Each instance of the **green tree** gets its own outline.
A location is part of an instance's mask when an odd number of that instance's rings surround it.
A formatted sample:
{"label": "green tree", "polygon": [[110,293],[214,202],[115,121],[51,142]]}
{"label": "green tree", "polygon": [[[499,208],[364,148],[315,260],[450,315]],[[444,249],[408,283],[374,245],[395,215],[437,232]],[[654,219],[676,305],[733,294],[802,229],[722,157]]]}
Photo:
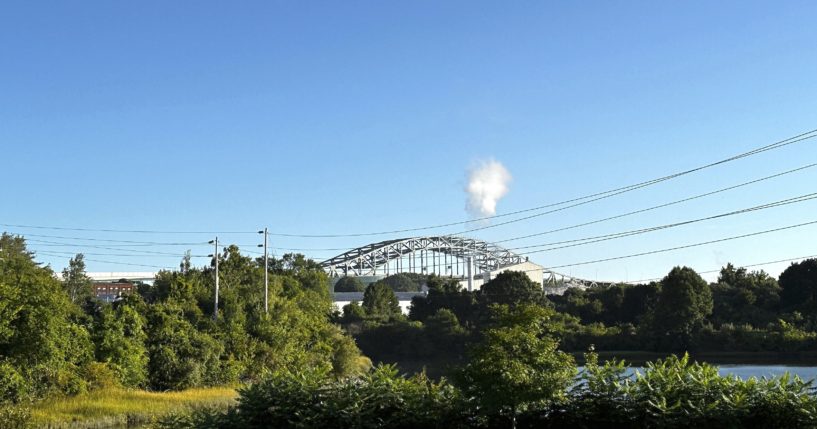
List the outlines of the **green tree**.
{"label": "green tree", "polygon": [[69,260],[69,266],[62,270],[63,285],[72,303],[80,303],[92,297],[92,279],[86,275],[86,267],[83,254],[79,253],[74,257]]}
{"label": "green tree", "polygon": [[208,335],[197,330],[189,321],[185,320],[182,308],[172,303],[161,303],[150,306],[147,316],[148,324],[148,337],[147,345],[149,356],[149,377],[152,388],[160,390],[178,390],[191,387],[221,384],[222,378],[220,359],[224,349],[223,345]]}
{"label": "green tree", "polygon": [[515,305],[521,303],[533,303],[547,306],[549,302],[545,296],[541,285],[531,280],[526,273],[518,271],[506,271],[499,274],[489,282],[482,286],[481,291],[482,295],[489,304],[506,304]]}
{"label": "green tree", "polygon": [[405,292],[420,291],[425,280],[424,276],[408,273],[399,273],[397,274],[391,275],[384,278],[381,281],[387,284],[394,292]]}
{"label": "green tree", "polygon": [[396,316],[401,314],[398,300],[392,289],[382,282],[378,281],[368,286],[364,292],[363,307],[366,311],[368,315],[386,318]]}
{"label": "green tree", "polygon": [[786,311],[798,311],[804,314],[814,314],[817,310],[817,259],[808,259],[801,262],[793,263],[780,274],[779,283],[782,290],[780,295],[781,303],[781,307]]}
{"label": "green tree", "polygon": [[458,280],[434,275],[429,275],[427,283],[429,289],[426,296],[413,296],[409,312],[410,319],[424,322],[435,314],[441,309],[447,309],[453,312],[463,325],[474,325],[479,315],[480,307],[477,300],[477,294],[463,290]]}
{"label": "green tree", "polygon": [[302,254],[290,253],[285,254],[279,259],[273,257],[269,261],[270,268],[275,272],[282,274],[285,273],[297,274],[303,271],[322,271],[320,264],[311,259],[307,258]]}
{"label": "green tree", "polygon": [[343,306],[342,310],[343,312],[343,322],[348,323],[362,321],[366,316],[366,311],[357,301],[353,301],[348,304]]}
{"label": "green tree", "polygon": [[356,277],[345,276],[338,279],[334,285],[334,292],[363,292],[366,287],[361,280]]}
{"label": "green tree", "polygon": [[712,313],[713,303],[711,291],[708,284],[692,269],[687,267],[674,267],[661,282],[661,289],[657,297],[657,302],[651,317],[650,326],[655,337],[659,343],[659,347],[668,347],[677,351],[684,351],[690,347],[692,336],[702,325],[703,321]]}
{"label": "green tree", "polygon": [[714,304],[711,319],[716,326],[728,323],[739,325],[750,324],[756,327],[764,326],[777,321],[780,301],[780,288],[776,280],[763,271],[755,271],[749,272],[744,268],[737,268],[728,263],[721,271],[717,283],[711,286]]}
{"label": "green tree", "polygon": [[147,310],[139,295],[132,295],[110,306],[103,307],[97,318],[93,335],[96,348],[96,361],[107,363],[116,374],[121,385],[128,387],[145,387],[148,377],[148,353],[145,344],[147,337],[145,331],[146,320],[143,313]]}
{"label": "green tree", "polygon": [[432,274],[427,277],[426,284],[430,292],[433,291],[444,293],[456,293],[462,291],[462,287],[458,279],[439,276],[435,274]]}
{"label": "green tree", "polygon": [[33,254],[27,251],[24,239],[4,233],[0,238],[0,308],[4,318],[0,323],[0,361],[5,361],[17,369],[18,373],[32,389],[30,393],[38,396],[54,391],[77,393],[85,390],[87,385],[82,378],[83,369],[93,360],[93,349],[88,330],[73,319],[81,312],[76,305],[72,304],[60,282],[56,280],[50,268],[41,266],[33,260]]}
{"label": "green tree", "polygon": [[456,377],[459,386],[465,395],[478,403],[484,410],[508,416],[516,428],[516,417],[519,412],[532,408],[543,407],[556,400],[563,398],[576,373],[572,356],[558,350],[558,343],[552,338],[545,334],[547,318],[536,316],[532,322],[531,316],[546,310],[520,306],[516,309],[506,310],[498,319],[500,324],[483,332],[483,341],[471,350],[468,363],[459,371]]}

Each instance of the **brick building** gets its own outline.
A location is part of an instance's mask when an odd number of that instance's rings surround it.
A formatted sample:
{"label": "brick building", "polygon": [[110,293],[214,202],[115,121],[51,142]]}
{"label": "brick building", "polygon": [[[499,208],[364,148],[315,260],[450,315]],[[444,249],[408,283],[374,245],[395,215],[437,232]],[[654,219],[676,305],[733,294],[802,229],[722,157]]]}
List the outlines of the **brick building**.
{"label": "brick building", "polygon": [[128,295],[134,292],[135,285],[127,282],[98,282],[92,284],[92,288],[94,296],[99,299],[106,302],[113,302],[119,297]]}

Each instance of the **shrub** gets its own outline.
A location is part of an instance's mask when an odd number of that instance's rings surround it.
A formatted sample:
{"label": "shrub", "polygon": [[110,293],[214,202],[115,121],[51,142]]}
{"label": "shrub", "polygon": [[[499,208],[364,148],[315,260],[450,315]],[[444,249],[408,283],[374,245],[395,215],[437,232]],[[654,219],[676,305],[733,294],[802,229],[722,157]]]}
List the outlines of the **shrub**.
{"label": "shrub", "polygon": [[367,428],[439,428],[454,429],[460,427],[468,427],[458,391],[445,382],[433,382],[421,374],[410,377],[399,376],[394,366],[380,366],[361,377],[335,381],[326,374],[317,372],[291,373],[279,374],[241,390],[239,404],[225,413],[196,411],[180,416],[174,416],[164,419],[161,426],[167,428],[288,428],[329,427],[338,429]]}
{"label": "shrub", "polygon": [[633,377],[626,376],[624,362],[610,362],[598,366],[596,357],[591,353],[588,357],[586,368],[570,395],[567,405],[551,409],[549,413],[531,413],[521,420],[529,427],[577,427],[646,428],[650,427],[673,428],[742,428],[746,427],[771,428],[812,427],[817,423],[817,399],[811,394],[812,384],[787,375],[776,379],[756,379],[742,380],[733,376],[719,376],[717,367],[706,364],[690,363],[688,356],[674,357],[648,364],[643,374],[638,373]]}
{"label": "shrub", "polygon": [[7,403],[18,403],[28,395],[29,389],[27,382],[11,364],[5,361],[0,361],[0,404]]}
{"label": "shrub", "polygon": [[27,429],[33,427],[31,420],[31,415],[29,409],[18,405],[0,404],[0,426],[4,429]]}
{"label": "shrub", "polygon": [[96,362],[92,362],[85,369],[85,378],[89,390],[96,390],[120,387],[121,385],[119,381],[118,375],[108,364]]}

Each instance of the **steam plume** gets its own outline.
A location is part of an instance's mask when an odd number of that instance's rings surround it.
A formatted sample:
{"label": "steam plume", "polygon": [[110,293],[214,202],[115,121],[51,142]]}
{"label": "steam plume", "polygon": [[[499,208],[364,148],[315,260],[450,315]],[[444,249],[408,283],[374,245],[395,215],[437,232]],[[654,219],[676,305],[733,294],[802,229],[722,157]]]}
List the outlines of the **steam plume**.
{"label": "steam plume", "polygon": [[512,178],[507,169],[499,162],[495,160],[483,161],[469,171],[468,183],[465,190],[468,194],[468,199],[466,208],[471,215],[476,217],[483,216],[492,216],[496,214],[496,207],[498,202],[509,190],[508,186]]}

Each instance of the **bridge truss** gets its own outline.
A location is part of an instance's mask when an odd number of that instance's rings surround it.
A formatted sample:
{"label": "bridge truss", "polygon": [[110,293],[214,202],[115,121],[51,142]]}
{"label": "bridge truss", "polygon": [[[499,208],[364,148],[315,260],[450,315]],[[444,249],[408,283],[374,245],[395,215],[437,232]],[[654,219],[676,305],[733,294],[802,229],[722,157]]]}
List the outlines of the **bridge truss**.
{"label": "bridge truss", "polygon": [[383,241],[356,248],[322,262],[321,265],[331,277],[353,275],[359,276],[386,275],[402,272],[435,273],[442,275],[452,274],[456,272],[466,274],[465,264],[470,257],[477,271],[492,271],[500,268],[525,262],[525,258],[494,244],[479,240],[456,236],[434,236],[430,237],[416,237]]}
{"label": "bridge truss", "polygon": [[[458,236],[432,236],[395,239],[370,244],[356,248],[321,262],[322,267],[330,277],[387,275],[408,272],[428,274],[434,273],[439,275],[463,278],[468,275],[468,265],[472,264],[474,274],[493,271],[527,262],[527,258],[495,244],[480,240]],[[544,280],[543,287],[557,289],[572,287],[590,287],[602,284],[558,273],[541,267]]]}

